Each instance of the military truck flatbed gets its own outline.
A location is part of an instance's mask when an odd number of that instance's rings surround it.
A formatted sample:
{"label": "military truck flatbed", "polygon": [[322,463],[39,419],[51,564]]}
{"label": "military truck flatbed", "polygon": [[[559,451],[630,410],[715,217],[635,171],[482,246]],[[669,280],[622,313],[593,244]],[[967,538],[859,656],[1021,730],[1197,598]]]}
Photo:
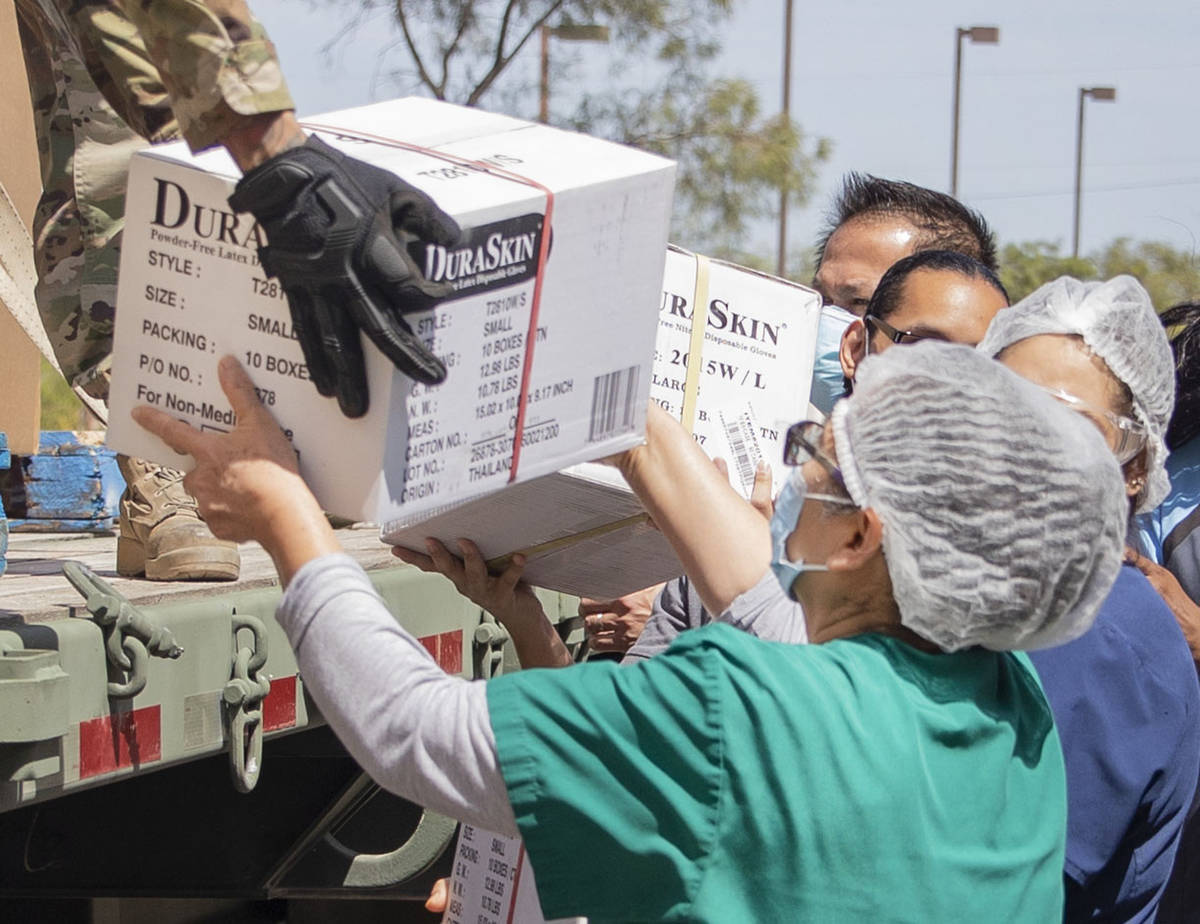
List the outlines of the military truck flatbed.
{"label": "military truck flatbed", "polygon": [[[118,577],[115,571],[116,537],[81,533],[13,533],[9,539],[7,570],[0,579],[0,619],[17,616],[27,621],[44,621],[72,617],[83,607],[84,600],[63,575],[61,564],[67,560],[81,562],[137,607],[173,603],[278,585],[272,560],[257,543],[243,543],[240,547],[242,562],[240,578],[235,582],[158,582]],[[337,535],[344,549],[368,571],[401,564],[379,540],[377,527],[359,523],[355,527],[337,530]]]}
{"label": "military truck flatbed", "polygon": [[[160,583],[116,577],[114,536],[16,532],[9,538],[7,571],[0,579],[0,895],[229,895],[249,896],[418,895],[453,833],[455,824],[378,790],[357,769],[325,728],[306,692],[292,652],[273,615],[281,593],[270,558],[254,543],[242,545],[242,577],[236,582]],[[442,578],[402,564],[379,542],[377,529],[366,525],[337,531],[344,548],[364,566],[389,609],[449,673],[481,679],[518,667],[505,631]],[[538,591],[549,616],[575,642],[583,635],[575,598]],[[116,836],[124,846],[118,856],[106,848]],[[32,848],[49,856],[31,865]],[[232,854],[216,849],[232,838]],[[133,833],[156,832],[148,841]]]}

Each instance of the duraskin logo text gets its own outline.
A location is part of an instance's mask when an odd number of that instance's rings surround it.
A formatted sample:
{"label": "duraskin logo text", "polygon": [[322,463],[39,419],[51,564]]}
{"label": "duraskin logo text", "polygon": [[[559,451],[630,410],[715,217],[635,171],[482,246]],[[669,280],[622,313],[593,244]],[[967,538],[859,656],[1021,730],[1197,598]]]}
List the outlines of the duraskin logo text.
{"label": "duraskin logo text", "polygon": [[433,282],[446,282],[452,284],[457,297],[513,284],[532,277],[537,273],[544,217],[535,212],[467,230],[464,241],[452,248],[418,242],[410,245],[410,253],[422,268],[427,279]]}
{"label": "duraskin logo text", "polygon": [[190,232],[199,238],[243,248],[258,248],[267,242],[257,222],[249,215],[244,215],[194,202],[184,187],[174,181],[155,177],[157,185],[154,216],[151,224],[169,230],[182,230]]}
{"label": "duraskin logo text", "polygon": [[[778,345],[779,331],[778,326],[733,310],[727,301],[719,299],[712,299],[709,304],[706,323],[708,328],[717,331],[726,331],[733,335],[745,338],[753,341]],[[692,309],[687,298],[681,295],[663,291],[660,313],[667,313],[690,321],[693,314]]]}

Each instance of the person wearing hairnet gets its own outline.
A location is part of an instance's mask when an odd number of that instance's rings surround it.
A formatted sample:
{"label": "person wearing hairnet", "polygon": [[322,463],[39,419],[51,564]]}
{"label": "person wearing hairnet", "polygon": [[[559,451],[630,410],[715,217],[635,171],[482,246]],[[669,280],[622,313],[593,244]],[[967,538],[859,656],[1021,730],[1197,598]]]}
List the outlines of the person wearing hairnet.
{"label": "person wearing hairnet", "polygon": [[[925,343],[864,362],[855,394],[838,405],[829,428],[798,427],[789,441],[791,500],[778,506],[774,573],[803,603],[813,645],[769,643],[719,623],[690,633],[661,656],[630,668],[606,663],[519,672],[479,684],[448,676],[388,612],[361,568],[344,554],[297,472],[294,454],[235,359],[222,360],[221,380],[239,421],[230,434],[202,433],[150,407],[134,410],[136,420],[197,461],[188,481],[214,528],[227,537],[262,541],[287,587],[276,617],[292,643],[308,690],[350,751],[381,785],[419,803],[491,830],[523,836],[547,917],[586,914],[594,921],[985,920],[1050,921],[1061,913],[1065,807],[1063,760],[1048,706],[1027,658],[1009,650],[1060,641],[1085,631],[1119,568],[1125,515],[1119,471],[1097,430],[1039,390],[968,347]],[[672,541],[709,502],[738,516],[756,516],[672,418],[652,408],[646,444],[613,459]],[[492,583],[513,590],[521,569],[516,564]],[[612,889],[605,874],[620,871],[624,887]]]}
{"label": "person wearing hairnet", "polygon": [[[1068,834],[1066,866],[1066,921],[1152,921],[1167,881],[1200,770],[1200,690],[1187,644],[1169,609],[1140,571],[1124,565],[1091,630],[1075,642],[1033,654],[1062,739],[1068,777]],[[1174,366],[1168,341],[1145,290],[1133,277],[1119,276],[1106,282],[1083,282],[1067,277],[1048,283],[994,319],[979,349],[1045,389],[1050,395],[1093,422],[1122,468],[1130,515],[1154,509],[1167,493],[1165,434],[1174,402]]]}
{"label": "person wearing hairnet", "polygon": [[1157,507],[1138,517],[1139,550],[1127,549],[1127,556],[1147,577],[1171,608],[1184,633],[1195,661],[1200,662],[1200,514],[1200,337],[1200,300],[1174,305],[1159,316],[1164,328],[1172,332],[1170,342],[1175,361],[1176,401],[1165,438],[1168,449],[1167,469],[1171,488],[1165,500]]}

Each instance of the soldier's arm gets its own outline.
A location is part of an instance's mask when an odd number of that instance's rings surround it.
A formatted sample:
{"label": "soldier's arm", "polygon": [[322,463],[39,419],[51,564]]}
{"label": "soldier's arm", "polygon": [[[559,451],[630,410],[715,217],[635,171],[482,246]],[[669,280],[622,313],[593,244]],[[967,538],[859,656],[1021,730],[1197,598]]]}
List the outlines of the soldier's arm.
{"label": "soldier's arm", "polygon": [[224,143],[244,170],[295,144],[302,143],[304,137],[292,113],[294,107],[272,43],[243,0],[112,0],[141,34],[147,54],[161,76],[182,133],[194,151]]}
{"label": "soldier's arm", "polygon": [[69,16],[89,73],[106,100],[135,133],[153,142],[173,140],[180,132],[163,82],[136,28],[117,5],[109,2],[59,3],[65,15]]}

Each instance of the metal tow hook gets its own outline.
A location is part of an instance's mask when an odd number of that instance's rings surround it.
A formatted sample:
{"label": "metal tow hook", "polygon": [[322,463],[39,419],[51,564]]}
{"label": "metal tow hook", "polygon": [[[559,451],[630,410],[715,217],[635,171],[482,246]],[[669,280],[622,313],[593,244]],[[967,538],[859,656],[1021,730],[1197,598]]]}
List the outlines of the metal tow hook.
{"label": "metal tow hook", "polygon": [[500,675],[503,670],[504,645],[510,638],[508,631],[487,612],[481,614],[481,622],[476,627],[473,634],[475,667],[475,678],[490,679]]}
{"label": "metal tow hook", "polygon": [[[235,610],[232,616],[232,637],[233,645],[232,676],[223,689],[229,733],[231,771],[235,787],[239,792],[248,793],[255,788],[262,766],[263,723],[262,705],[270,689],[270,680],[262,671],[268,658],[267,631],[264,623],[255,617],[237,614]],[[250,645],[239,645],[239,632],[243,629],[249,630],[253,638]]]}
{"label": "metal tow hook", "polygon": [[158,625],[152,618],[144,614],[106,582],[84,565],[69,561],[63,563],[62,570],[65,577],[85,599],[86,608],[105,634],[105,647],[109,663],[128,674],[126,683],[108,682],[108,697],[127,699],[138,695],[146,685],[149,656],[178,659],[185,651],[177,644],[169,629]]}

